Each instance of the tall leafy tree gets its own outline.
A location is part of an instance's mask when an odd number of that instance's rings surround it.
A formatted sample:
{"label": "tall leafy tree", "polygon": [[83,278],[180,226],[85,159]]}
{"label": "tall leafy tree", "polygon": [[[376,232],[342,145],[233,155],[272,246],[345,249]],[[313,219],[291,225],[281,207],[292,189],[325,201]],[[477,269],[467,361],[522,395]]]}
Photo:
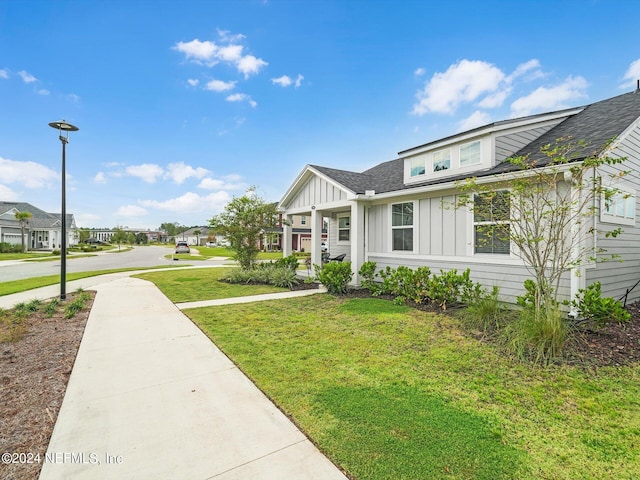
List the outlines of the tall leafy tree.
{"label": "tall leafy tree", "polygon": [[242,197],[234,197],[232,201],[227,204],[223,212],[213,217],[210,221],[210,225],[217,233],[226,237],[235,253],[235,258],[243,269],[247,270],[254,267],[259,251],[259,243],[266,230],[275,227],[277,222],[277,210],[275,204],[266,202],[256,194],[256,187],[250,187]]}
{"label": "tall leafy tree", "polygon": [[127,233],[122,229],[118,227],[114,228],[114,233],[112,237],[111,238],[111,242],[117,244],[120,251],[121,247],[121,244],[126,242],[127,240]]}
{"label": "tall leafy tree", "polygon": [[26,249],[25,240],[25,235],[24,231],[27,225],[30,218],[32,218],[32,214],[27,211],[22,212],[16,212],[14,216],[19,223],[21,231],[21,237],[22,253],[25,253]]}

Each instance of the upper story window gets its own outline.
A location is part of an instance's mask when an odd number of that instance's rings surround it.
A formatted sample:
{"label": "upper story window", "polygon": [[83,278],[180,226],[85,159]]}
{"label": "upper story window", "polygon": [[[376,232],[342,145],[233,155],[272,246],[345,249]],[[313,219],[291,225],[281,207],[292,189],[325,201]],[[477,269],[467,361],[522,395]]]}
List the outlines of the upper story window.
{"label": "upper story window", "polygon": [[420,175],[424,175],[426,170],[425,165],[425,157],[422,155],[411,159],[411,177]]}
{"label": "upper story window", "polygon": [[303,215],[300,218],[300,224],[304,226],[307,224],[307,217]]}
{"label": "upper story window", "polygon": [[407,203],[392,204],[392,249],[395,251],[413,251],[413,207],[414,209],[413,202],[405,202]]}
{"label": "upper story window", "polygon": [[505,190],[501,191],[483,193],[475,195],[473,208],[474,220],[474,249],[475,253],[503,254],[510,254],[510,209],[509,192]]}
{"label": "upper story window", "polygon": [[601,212],[601,220],[605,222],[631,225],[635,224],[636,208],[636,197],[634,193],[627,191],[618,189],[605,192],[603,196],[603,208]]}
{"label": "upper story window", "polygon": [[476,141],[460,145],[460,156],[459,163],[461,167],[479,164],[481,163],[481,142],[478,140]]}
{"label": "upper story window", "polygon": [[434,152],[433,157],[433,171],[436,172],[451,169],[451,160],[450,149],[440,150],[441,151]]}
{"label": "upper story window", "polygon": [[342,241],[347,242],[350,240],[350,216],[342,216],[338,218],[338,241]]}

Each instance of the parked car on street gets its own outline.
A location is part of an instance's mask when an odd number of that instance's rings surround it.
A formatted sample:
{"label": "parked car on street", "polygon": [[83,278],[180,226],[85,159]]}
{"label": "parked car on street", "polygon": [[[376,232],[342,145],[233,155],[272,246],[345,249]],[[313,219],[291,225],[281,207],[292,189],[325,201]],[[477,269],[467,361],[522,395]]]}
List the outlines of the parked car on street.
{"label": "parked car on street", "polygon": [[176,244],[175,248],[175,252],[176,254],[185,253],[190,253],[190,248],[187,242],[185,241],[178,241]]}

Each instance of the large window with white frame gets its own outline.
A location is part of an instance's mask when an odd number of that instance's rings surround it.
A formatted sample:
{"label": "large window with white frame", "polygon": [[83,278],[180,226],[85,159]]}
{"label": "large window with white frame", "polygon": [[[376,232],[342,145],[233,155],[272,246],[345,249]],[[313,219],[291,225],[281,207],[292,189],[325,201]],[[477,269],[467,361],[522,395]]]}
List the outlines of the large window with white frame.
{"label": "large window with white frame", "polygon": [[451,160],[450,149],[445,149],[443,150],[437,151],[433,153],[433,172],[437,172],[451,169]]}
{"label": "large window with white frame", "polygon": [[338,242],[350,242],[350,216],[339,216],[338,219]]}
{"label": "large window with white frame", "polygon": [[425,174],[426,170],[425,163],[425,155],[420,155],[411,159],[410,167],[411,169],[410,176],[413,177]]}
{"label": "large window with white frame", "polygon": [[482,254],[510,254],[510,207],[509,192],[505,190],[483,193],[475,195],[473,208],[474,238],[474,252]]}
{"label": "large window with white frame", "polygon": [[630,225],[635,225],[636,209],[636,196],[633,192],[616,188],[616,189],[605,190],[602,200],[601,221],[609,223],[614,223]]}
{"label": "large window with white frame", "polygon": [[392,204],[392,249],[395,251],[413,251],[414,206],[413,202],[403,202],[405,203]]}
{"label": "large window with white frame", "polygon": [[459,161],[460,167],[462,167],[480,164],[481,162],[481,144],[480,140],[471,142],[460,145],[459,150],[460,156]]}

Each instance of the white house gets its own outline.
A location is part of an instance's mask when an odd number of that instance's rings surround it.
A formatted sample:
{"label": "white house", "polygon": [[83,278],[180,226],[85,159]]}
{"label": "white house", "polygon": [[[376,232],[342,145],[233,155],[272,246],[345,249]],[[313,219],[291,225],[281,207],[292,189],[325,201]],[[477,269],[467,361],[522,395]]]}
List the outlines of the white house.
{"label": "white house", "polygon": [[[477,241],[473,213],[464,209],[444,209],[443,204],[453,202],[459,192],[455,183],[473,175],[485,182],[492,182],[513,167],[506,159],[513,156],[529,155],[530,161],[542,161],[541,146],[569,137],[587,142],[591,147],[578,152],[577,162],[591,155],[594,147],[602,146],[615,137],[615,142],[599,154],[629,159],[619,168],[632,171],[624,179],[625,203],[616,212],[602,206],[594,219],[597,228],[604,230],[623,225],[624,234],[616,240],[600,236],[593,239],[610,254],[619,254],[624,262],[591,263],[579,272],[566,272],[560,290],[563,298],[573,298],[578,289],[596,281],[602,282],[603,295],[621,297],[640,280],[640,232],[638,217],[637,193],[640,187],[640,90],[584,106],[498,122],[401,151],[397,159],[382,163],[361,173],[307,164],[281,199],[279,207],[288,221],[294,215],[308,216],[311,232],[312,263],[320,264],[323,217],[329,218],[329,240],[332,255],[345,253],[352,264],[354,283],[359,283],[358,272],[363,261],[375,261],[379,267],[405,265],[410,267],[429,266],[432,271],[470,268],[473,279],[488,286],[499,285],[503,299],[513,301],[522,291],[523,281],[531,277],[522,259],[515,255],[510,245],[498,242],[482,245]],[[283,235],[283,252],[288,256],[292,247],[292,230],[285,225]],[[640,299],[640,286],[629,294],[629,300]],[[611,171],[598,171],[603,177]]]}
{"label": "white house", "polygon": [[[47,250],[60,249],[62,242],[61,214],[48,213],[28,203],[22,202],[6,202],[0,201],[0,241],[18,245],[22,244],[21,235],[21,229],[19,223],[15,218],[16,212],[29,212],[32,216],[28,221],[25,231],[25,244],[29,250]],[[73,214],[67,214],[66,222],[67,234],[67,246],[75,245],[78,239],[76,223]]]}

